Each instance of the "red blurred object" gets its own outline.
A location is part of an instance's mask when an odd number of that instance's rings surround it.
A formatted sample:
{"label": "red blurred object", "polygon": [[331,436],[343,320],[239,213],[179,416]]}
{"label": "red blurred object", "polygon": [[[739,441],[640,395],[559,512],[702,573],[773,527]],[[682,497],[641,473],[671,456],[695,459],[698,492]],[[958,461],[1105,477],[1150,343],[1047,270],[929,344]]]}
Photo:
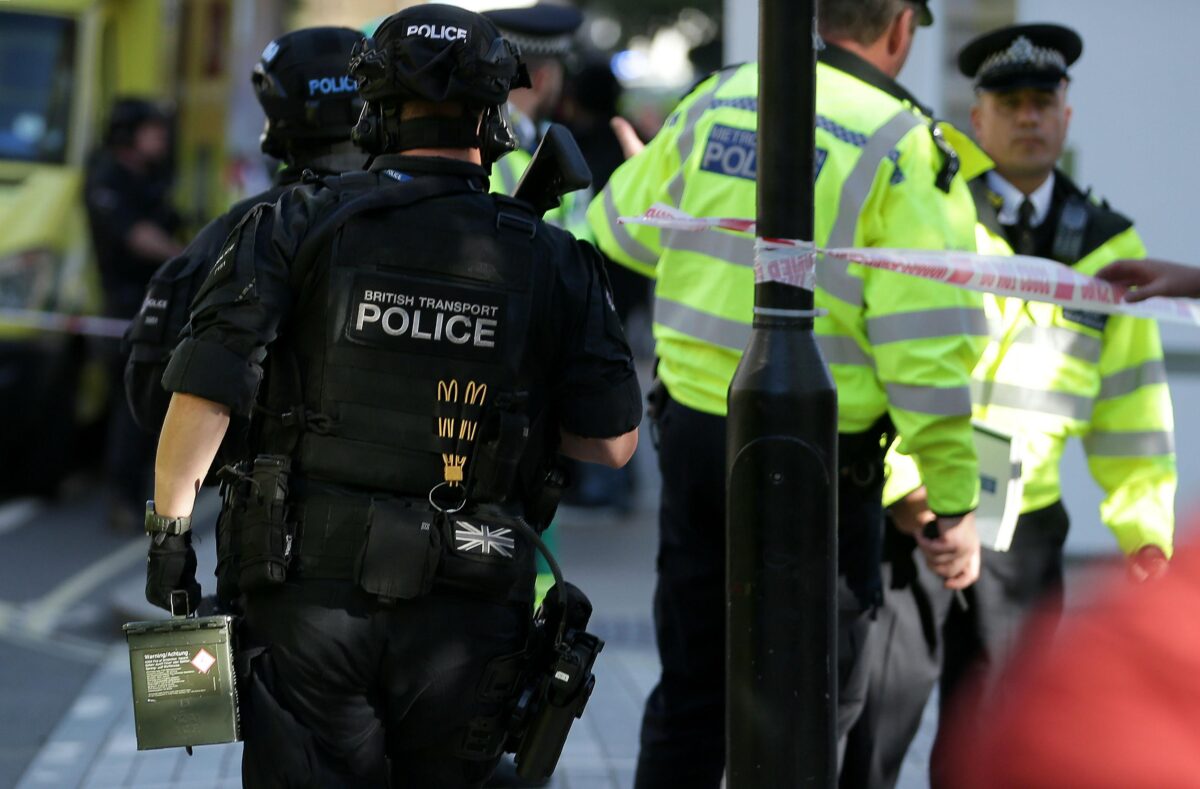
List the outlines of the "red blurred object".
{"label": "red blurred object", "polygon": [[[1091,606],[1063,621],[1056,636],[1050,638],[1045,628],[1035,628],[1025,650],[1009,668],[1004,687],[990,705],[979,709],[957,711],[950,769],[938,778],[938,784],[973,789],[1021,787],[1162,787],[1200,786],[1200,609],[1200,543],[1178,549],[1169,572],[1154,583],[1131,585],[1124,579],[1114,578]],[[1145,558],[1161,575],[1165,558],[1139,554],[1135,564]]]}
{"label": "red blurred object", "polygon": [[1167,573],[1168,567],[1167,557],[1159,547],[1147,545],[1143,547],[1130,557],[1128,567],[1130,576],[1137,582],[1142,582],[1159,579]]}

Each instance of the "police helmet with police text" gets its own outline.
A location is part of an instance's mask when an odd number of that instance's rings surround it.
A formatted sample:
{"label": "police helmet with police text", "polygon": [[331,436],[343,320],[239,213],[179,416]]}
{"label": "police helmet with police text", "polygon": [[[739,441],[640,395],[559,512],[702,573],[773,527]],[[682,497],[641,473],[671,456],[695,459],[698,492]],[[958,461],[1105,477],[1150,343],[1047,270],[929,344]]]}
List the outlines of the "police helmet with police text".
{"label": "police helmet with police text", "polygon": [[[529,77],[516,46],[501,36],[494,23],[479,14],[439,3],[411,6],[387,18],[370,37],[362,41],[349,65],[366,105],[353,139],[370,153],[419,147],[485,147],[504,136],[495,126],[498,107],[506,101],[510,89],[529,86]],[[399,123],[400,106],[410,101],[460,105],[462,112],[458,117],[426,117]],[[480,112],[484,113],[484,130],[478,128]]]}
{"label": "police helmet with police text", "polygon": [[289,33],[269,42],[252,74],[253,89],[267,119],[260,143],[264,153],[279,159],[288,159],[291,151],[348,141],[363,106],[355,81],[348,73],[348,63],[361,35],[353,29],[340,27],[313,27]]}

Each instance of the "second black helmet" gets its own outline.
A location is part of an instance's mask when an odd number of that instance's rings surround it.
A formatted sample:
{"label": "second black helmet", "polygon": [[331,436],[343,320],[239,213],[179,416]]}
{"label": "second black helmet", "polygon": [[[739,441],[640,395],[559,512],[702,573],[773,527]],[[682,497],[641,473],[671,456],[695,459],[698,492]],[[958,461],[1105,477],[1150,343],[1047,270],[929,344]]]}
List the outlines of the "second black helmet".
{"label": "second black helmet", "polygon": [[268,44],[252,74],[253,88],[268,120],[261,141],[263,152],[280,159],[288,159],[288,151],[348,141],[363,105],[354,78],[347,73],[351,54],[363,36],[353,29],[340,27],[315,27],[298,30],[279,37]]}

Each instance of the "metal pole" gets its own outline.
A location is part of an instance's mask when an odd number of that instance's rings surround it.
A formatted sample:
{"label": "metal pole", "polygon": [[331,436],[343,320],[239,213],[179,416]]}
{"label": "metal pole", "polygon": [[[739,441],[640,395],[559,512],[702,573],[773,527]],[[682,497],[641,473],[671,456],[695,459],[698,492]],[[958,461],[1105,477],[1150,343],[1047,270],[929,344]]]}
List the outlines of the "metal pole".
{"label": "metal pole", "polygon": [[[836,785],[836,732],[837,412],[835,388],[813,335],[813,293],[779,283],[756,284],[754,330],[730,388],[728,430],[728,665],[727,704],[728,782],[730,789]],[[761,236],[812,240],[815,103],[815,0],[761,0],[758,153],[758,231]]]}

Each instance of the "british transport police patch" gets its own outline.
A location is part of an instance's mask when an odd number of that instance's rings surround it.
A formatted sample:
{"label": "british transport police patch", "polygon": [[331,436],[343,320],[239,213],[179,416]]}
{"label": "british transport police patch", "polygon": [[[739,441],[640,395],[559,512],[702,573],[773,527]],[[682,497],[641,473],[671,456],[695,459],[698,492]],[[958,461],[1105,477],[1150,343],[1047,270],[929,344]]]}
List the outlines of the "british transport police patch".
{"label": "british transport police patch", "polygon": [[395,351],[429,354],[447,357],[477,360],[491,357],[503,339],[506,299],[504,292],[453,286],[409,277],[354,273],[352,281],[337,288],[345,294],[346,313],[342,316],[343,334],[350,342]]}

